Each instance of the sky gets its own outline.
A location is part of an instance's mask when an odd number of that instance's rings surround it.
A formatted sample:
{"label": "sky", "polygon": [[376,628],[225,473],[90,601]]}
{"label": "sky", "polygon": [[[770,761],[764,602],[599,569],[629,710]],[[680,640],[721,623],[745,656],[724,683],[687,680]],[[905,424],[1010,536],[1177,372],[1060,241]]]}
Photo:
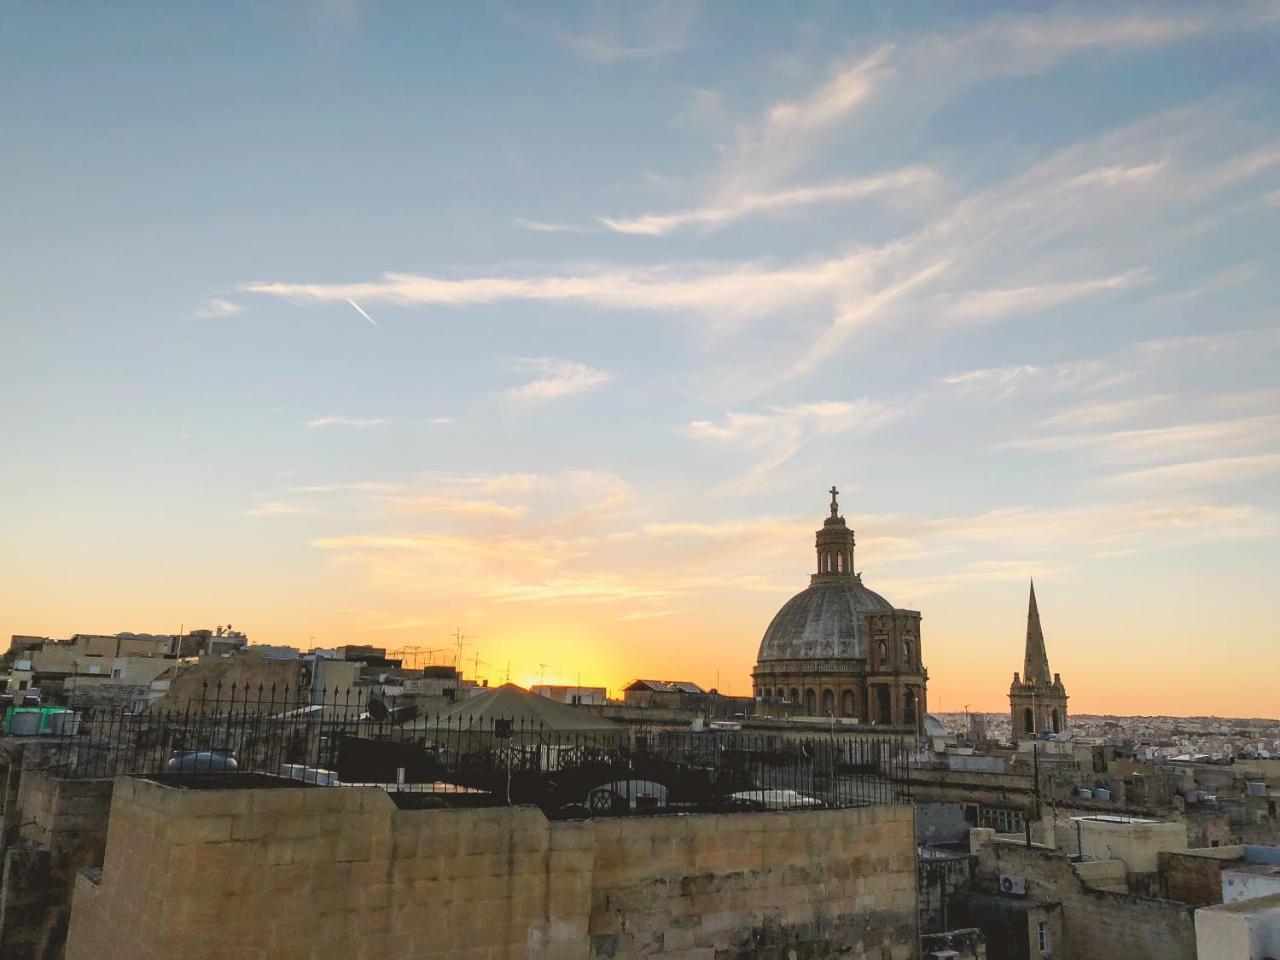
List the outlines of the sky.
{"label": "sky", "polygon": [[333,3],[8,4],[0,40],[0,518],[0,635],[175,630],[230,623],[255,642],[329,646],[365,642],[449,661],[461,630],[466,670],[487,678],[622,686],[635,676],[693,680],[743,695],[765,626],[814,569],[813,540],[836,484],[865,583],[897,605],[920,610],[932,710],[1005,710],[1011,673],[1021,669],[1028,581],[1034,577],[1052,670],[1062,673],[1075,713],[1280,715],[1280,271],[1280,4],[488,4]]}

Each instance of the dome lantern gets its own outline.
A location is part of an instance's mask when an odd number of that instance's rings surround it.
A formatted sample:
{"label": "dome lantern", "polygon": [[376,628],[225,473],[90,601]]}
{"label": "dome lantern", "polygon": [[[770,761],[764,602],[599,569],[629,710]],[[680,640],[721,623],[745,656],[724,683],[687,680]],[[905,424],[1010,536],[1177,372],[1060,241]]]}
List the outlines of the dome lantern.
{"label": "dome lantern", "polygon": [[854,554],[855,540],[853,531],[849,530],[843,517],[839,515],[838,490],[834,485],[829,491],[831,495],[830,516],[823,521],[823,527],[814,535],[817,558],[817,571],[811,578],[812,584],[834,579],[841,580],[857,579],[854,570]]}

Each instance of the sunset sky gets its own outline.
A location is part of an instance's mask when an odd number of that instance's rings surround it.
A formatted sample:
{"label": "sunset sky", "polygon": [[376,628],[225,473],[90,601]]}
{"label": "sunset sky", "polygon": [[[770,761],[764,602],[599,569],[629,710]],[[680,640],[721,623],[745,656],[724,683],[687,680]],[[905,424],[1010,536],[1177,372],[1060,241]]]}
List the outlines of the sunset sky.
{"label": "sunset sky", "polygon": [[1280,3],[1040,6],[1034,14],[994,4],[385,4],[335,3],[7,4],[0,46],[3,201],[0,217],[0,637],[235,625],[256,642],[434,648],[447,659],[460,626],[482,677],[621,686],[635,676],[687,679],[745,694],[760,637],[776,609],[806,584],[831,484],[839,486],[866,585],[922,614],[931,708],[1004,710],[1012,672],[1021,668],[1028,579],[1034,576],[1052,670],[1062,673],[1074,711],[1280,716]]}

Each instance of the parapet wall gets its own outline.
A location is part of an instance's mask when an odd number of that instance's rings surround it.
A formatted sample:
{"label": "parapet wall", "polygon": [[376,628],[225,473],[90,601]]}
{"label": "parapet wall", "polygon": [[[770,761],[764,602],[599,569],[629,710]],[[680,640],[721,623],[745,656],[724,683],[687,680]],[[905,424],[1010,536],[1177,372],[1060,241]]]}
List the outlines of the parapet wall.
{"label": "parapet wall", "polygon": [[830,811],[639,817],[577,822],[550,822],[538,809],[400,810],[381,788],[183,790],[123,777],[116,785],[102,878],[78,877],[66,960],[132,956],[183,960],[269,956],[276,960],[341,956],[555,960],[652,956],[689,960],[840,957],[906,960],[918,957],[913,816],[909,806],[882,806]]}

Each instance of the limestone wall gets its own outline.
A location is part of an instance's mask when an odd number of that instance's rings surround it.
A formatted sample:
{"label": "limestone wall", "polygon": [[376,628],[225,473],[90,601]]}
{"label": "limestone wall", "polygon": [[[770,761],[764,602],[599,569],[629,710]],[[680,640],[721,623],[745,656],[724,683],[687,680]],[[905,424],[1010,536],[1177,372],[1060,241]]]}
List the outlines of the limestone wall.
{"label": "limestone wall", "polygon": [[1226,862],[1232,860],[1243,860],[1243,847],[1236,846],[1184,853],[1164,852],[1159,853],[1159,874],[1161,895],[1166,898],[1198,906],[1220,903],[1222,899],[1222,871]]}
{"label": "limestone wall", "polygon": [[117,782],[102,878],[78,877],[66,960],[94,960],[106,956],[193,960],[247,957],[296,960],[338,956],[425,960],[449,958],[555,960],[656,956],[684,960],[845,957],[902,960],[918,957],[912,809],[904,806],[816,812],[678,816],[552,823],[533,807],[462,810],[401,810],[377,788],[182,790],[124,777]]}
{"label": "limestone wall", "polygon": [[1280,955],[1280,893],[1267,897],[1205,907],[1196,912],[1198,960],[1269,960]]}
{"label": "limestone wall", "polygon": [[1081,833],[1082,852],[1093,859],[1119,859],[1124,861],[1130,873],[1155,873],[1158,867],[1158,854],[1163,851],[1180,852],[1189,849],[1185,824],[1174,822],[1131,822],[1086,818],[1081,818],[1078,822]]}
{"label": "limestone wall", "polygon": [[1077,875],[1071,864],[1060,852],[993,840],[980,846],[975,880],[982,888],[997,891],[999,874],[1009,874],[1027,879],[1027,899],[1062,904],[1063,948],[1054,952],[1055,960],[1088,960],[1105,957],[1123,957],[1127,960],[1195,960],[1196,950],[1193,908],[1180,903],[1088,887]]}
{"label": "limestone wall", "polygon": [[13,802],[12,825],[3,840],[0,881],[0,956],[10,960],[54,960],[62,955],[74,879],[78,869],[102,863],[113,782],[109,780],[64,779],[34,770],[24,770]]}

